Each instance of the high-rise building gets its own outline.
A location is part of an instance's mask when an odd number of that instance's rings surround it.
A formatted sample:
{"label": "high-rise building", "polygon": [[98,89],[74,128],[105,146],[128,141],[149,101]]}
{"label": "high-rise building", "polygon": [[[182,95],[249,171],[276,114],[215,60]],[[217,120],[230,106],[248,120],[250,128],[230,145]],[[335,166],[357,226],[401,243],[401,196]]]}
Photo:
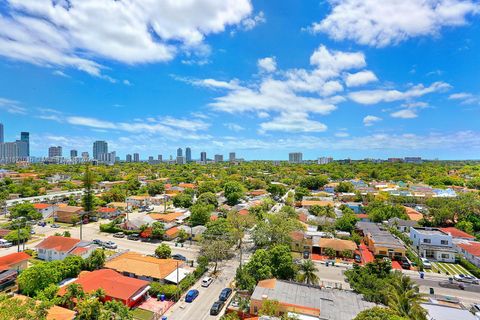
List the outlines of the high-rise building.
{"label": "high-rise building", "polygon": [[29,132],[21,132],[21,136],[20,141],[25,142],[26,145],[24,153],[25,153],[24,157],[28,157],[30,156],[29,139]]}
{"label": "high-rise building", "polygon": [[229,161],[231,162],[235,162],[236,158],[236,153],[234,152],[230,152],[229,155]]}
{"label": "high-rise building", "polygon": [[163,157],[160,153],[157,157],[157,159],[159,162],[163,162]]}
{"label": "high-rise building", "polygon": [[333,162],[333,158],[331,157],[321,157],[317,159],[317,164],[327,164]]}
{"label": "high-rise building", "polygon": [[18,158],[24,160],[27,158],[28,158],[28,143],[25,141],[19,140],[17,140],[14,142],[17,146],[17,154]]}
{"label": "high-rise building", "polygon": [[182,165],[180,164],[185,164],[186,162],[185,157],[181,156],[177,156],[176,161],[176,163]]}
{"label": "high-rise building", "polygon": [[70,151],[70,158],[73,159],[78,157],[78,151],[74,149],[73,149],[71,150]]}
{"label": "high-rise building", "polygon": [[13,163],[17,161],[18,155],[18,146],[16,142],[8,142],[4,143],[0,143],[0,158],[3,164],[4,163]]}
{"label": "high-rise building", "polygon": [[88,161],[89,159],[89,152],[83,152],[82,151],[81,156],[84,161]]}
{"label": "high-rise building", "polygon": [[182,148],[178,148],[177,151],[177,157],[182,157],[183,156],[183,152]]}
{"label": "high-rise building", "polygon": [[219,154],[216,154],[214,157],[214,161],[217,162],[223,162],[223,155]]}
{"label": "high-rise building", "polygon": [[189,147],[187,147],[185,151],[185,155],[186,161],[187,163],[191,162],[192,159],[191,154],[191,148]]}
{"label": "high-rise building", "polygon": [[126,157],[126,162],[132,162],[132,155],[131,154],[127,154]]}
{"label": "high-rise building", "polygon": [[302,163],[303,161],[303,154],[300,152],[292,152],[294,153],[289,153],[289,162],[292,163]]}
{"label": "high-rise building", "polygon": [[207,153],[203,151],[202,153],[201,151],[200,157],[200,161],[202,162],[206,162],[207,160]]}
{"label": "high-rise building", "polygon": [[3,123],[0,123],[0,143],[4,143],[4,127]]}
{"label": "high-rise building", "polygon": [[133,161],[136,162],[140,162],[140,158],[139,153],[134,153],[133,156]]}
{"label": "high-rise building", "polygon": [[48,150],[48,156],[49,158],[62,157],[62,147],[60,146],[50,146]]}
{"label": "high-rise building", "polygon": [[154,157],[153,156],[149,156],[148,159],[149,164],[153,164],[154,160]]}
{"label": "high-rise building", "polygon": [[420,157],[405,157],[404,160],[405,163],[411,163],[418,164],[422,163],[422,158]]}
{"label": "high-rise building", "polygon": [[105,141],[95,141],[93,145],[93,159],[103,161],[105,161],[108,153],[108,143]]}

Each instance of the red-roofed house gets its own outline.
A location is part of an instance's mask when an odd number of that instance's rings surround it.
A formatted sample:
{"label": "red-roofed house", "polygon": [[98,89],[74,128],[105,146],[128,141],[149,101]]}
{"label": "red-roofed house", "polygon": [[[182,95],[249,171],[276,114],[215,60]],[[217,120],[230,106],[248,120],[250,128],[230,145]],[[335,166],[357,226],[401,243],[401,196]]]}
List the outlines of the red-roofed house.
{"label": "red-roofed house", "polygon": [[454,239],[475,240],[476,239],[475,236],[469,234],[465,232],[454,227],[447,227],[445,228],[438,228],[441,230],[446,233],[449,233],[452,237]]}
{"label": "red-roofed house", "polygon": [[97,209],[97,213],[103,218],[112,218],[117,216],[121,214],[120,210],[116,209],[118,208],[108,207],[101,207]]}
{"label": "red-roofed house", "polygon": [[96,247],[89,242],[84,242],[79,239],[67,237],[57,236],[50,236],[39,243],[36,247],[38,254],[38,258],[44,260],[48,261],[57,260],[62,260],[70,255],[76,255],[81,257],[85,259],[89,257]]}
{"label": "red-roofed house", "polygon": [[[82,272],[74,282],[82,286],[83,290],[88,293],[92,293],[98,289],[103,289],[105,292],[105,297],[102,301],[107,301],[116,300],[121,302],[128,307],[132,307],[145,300],[149,289],[150,289],[149,282],[143,280],[127,277],[111,269],[103,269],[90,272]],[[59,289],[59,295],[65,294],[68,285]]]}
{"label": "red-roofed house", "polygon": [[179,232],[179,228],[177,227],[173,227],[165,231],[164,238],[164,239],[168,240],[172,240],[176,238],[177,237]]}
{"label": "red-roofed house", "polygon": [[0,270],[7,270],[9,269],[14,270],[21,271],[27,268],[28,266],[28,261],[31,257],[31,256],[23,252],[19,252],[15,253],[9,254],[8,255],[1,257],[0,258]]}
{"label": "red-roofed house", "polygon": [[466,242],[456,243],[455,246],[458,252],[459,252],[469,261],[474,264],[478,267],[480,267],[480,242],[468,241],[470,242]]}
{"label": "red-roofed house", "polygon": [[51,217],[55,211],[56,207],[57,206],[49,204],[43,203],[35,203],[33,205],[36,211],[37,211],[42,214],[42,215],[44,219],[47,218]]}

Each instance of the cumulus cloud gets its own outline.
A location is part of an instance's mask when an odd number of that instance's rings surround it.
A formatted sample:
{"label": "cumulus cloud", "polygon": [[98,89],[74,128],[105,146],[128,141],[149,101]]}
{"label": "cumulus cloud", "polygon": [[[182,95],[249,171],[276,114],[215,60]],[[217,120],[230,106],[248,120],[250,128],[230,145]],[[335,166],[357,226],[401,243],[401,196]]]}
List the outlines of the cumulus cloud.
{"label": "cumulus cloud", "polygon": [[412,99],[412,98],[416,98],[432,93],[437,92],[441,92],[450,89],[451,87],[448,83],[442,82],[436,82],[427,87],[422,84],[416,85],[403,92],[398,90],[385,90],[381,89],[377,90],[368,90],[352,92],[349,94],[349,98],[354,101],[358,103],[368,105],[372,104],[376,104],[380,102],[389,102]]}
{"label": "cumulus cloud", "polygon": [[415,110],[409,109],[403,109],[398,111],[397,111],[390,114],[392,117],[397,118],[406,119],[410,119],[418,117],[418,116]]}
{"label": "cumulus cloud", "polygon": [[308,118],[308,114],[301,112],[291,112],[287,113],[282,113],[277,117],[273,118],[271,121],[260,123],[260,133],[264,133],[268,131],[296,132],[322,132],[327,130],[327,126],[322,123]]}
{"label": "cumulus cloud", "polygon": [[364,85],[373,82],[378,81],[378,79],[375,74],[371,71],[367,70],[363,71],[361,71],[353,74],[347,73],[345,78],[345,82],[348,88],[349,87],[354,87]]}
{"label": "cumulus cloud", "polygon": [[371,126],[378,122],[382,120],[382,118],[375,116],[371,115],[368,115],[363,118],[363,122],[365,126]]}
{"label": "cumulus cloud", "polygon": [[477,1],[467,0],[391,0],[387,1],[379,0],[328,0],[333,10],[321,21],[313,24],[310,29],[315,33],[324,32],[336,40],[352,40],[360,44],[382,47],[398,43],[410,38],[422,36],[438,35],[443,27],[458,27],[468,23],[468,16],[480,13],[480,6]]}
{"label": "cumulus cloud", "polygon": [[[172,60],[180,52],[205,51],[204,39],[207,35],[223,32],[227,27],[243,23],[252,28],[252,22],[245,22],[253,12],[250,0],[202,0],[178,1],[146,0],[142,1],[86,0],[54,1],[46,0],[7,0],[4,13],[0,15],[0,54],[9,58],[44,66],[72,67],[95,76],[101,76],[103,67],[98,61],[108,59],[127,64],[150,63]],[[253,22],[257,23],[262,19],[254,17]]]}
{"label": "cumulus cloud", "polygon": [[240,125],[233,123],[225,123],[224,126],[230,130],[235,132],[239,132],[245,130],[245,128]]}
{"label": "cumulus cloud", "polygon": [[267,57],[265,58],[259,59],[257,63],[259,70],[265,72],[274,72],[276,69],[276,58],[274,57]]}
{"label": "cumulus cloud", "polygon": [[453,100],[460,101],[461,104],[468,104],[468,105],[480,103],[480,97],[478,96],[476,96],[470,93],[460,92],[462,93],[457,93],[451,94],[448,98],[449,100]]}

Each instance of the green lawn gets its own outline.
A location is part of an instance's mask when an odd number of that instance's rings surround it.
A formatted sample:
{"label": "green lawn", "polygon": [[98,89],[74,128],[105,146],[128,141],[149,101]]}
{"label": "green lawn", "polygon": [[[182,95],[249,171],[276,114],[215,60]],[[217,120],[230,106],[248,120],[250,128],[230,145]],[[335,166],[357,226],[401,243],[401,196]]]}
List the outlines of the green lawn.
{"label": "green lawn", "polygon": [[131,311],[134,319],[139,320],[150,320],[153,318],[154,314],[153,312],[146,310],[138,308],[135,309]]}
{"label": "green lawn", "polygon": [[465,268],[458,264],[449,263],[437,262],[432,262],[432,271],[436,273],[439,269],[441,273],[451,275],[462,274],[466,274],[470,275],[472,274],[465,269]]}

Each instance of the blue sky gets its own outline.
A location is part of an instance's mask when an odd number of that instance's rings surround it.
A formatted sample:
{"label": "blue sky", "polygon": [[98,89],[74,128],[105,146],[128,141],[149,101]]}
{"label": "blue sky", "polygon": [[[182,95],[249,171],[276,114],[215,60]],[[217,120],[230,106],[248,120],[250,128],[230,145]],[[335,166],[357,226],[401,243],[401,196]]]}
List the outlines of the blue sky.
{"label": "blue sky", "polygon": [[202,0],[181,1],[135,0],[5,0],[0,2],[0,120],[4,123],[6,140],[17,139],[21,130],[31,132],[32,155],[45,156],[50,145],[91,152],[93,141],[103,139],[123,158],[126,153],[140,152],[142,158],[157,154],[174,155],[177,147],[191,147],[195,159],[205,150],[210,158],[217,153],[227,155],[230,150],[247,159],[286,159],[290,151],[302,151],[306,159],[328,156],[357,159],[411,156],[446,159],[479,159],[480,149],[480,57],[480,6],[477,1],[461,0],[366,0],[294,1]]}

